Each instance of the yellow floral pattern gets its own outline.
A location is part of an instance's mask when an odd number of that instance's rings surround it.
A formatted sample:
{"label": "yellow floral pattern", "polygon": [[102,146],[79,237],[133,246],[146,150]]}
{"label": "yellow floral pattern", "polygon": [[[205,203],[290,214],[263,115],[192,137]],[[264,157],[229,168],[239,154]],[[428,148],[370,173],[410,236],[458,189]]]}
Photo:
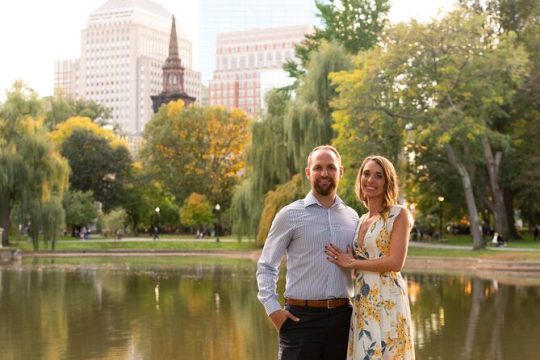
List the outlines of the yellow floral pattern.
{"label": "yellow floral pattern", "polygon": [[[353,312],[349,337],[348,360],[369,360],[374,359],[411,360],[415,358],[412,336],[412,326],[409,303],[406,291],[406,285],[400,273],[396,272],[377,273],[357,271],[355,275],[355,293],[353,299]],[[394,205],[386,216],[381,216],[375,221],[366,234],[361,248],[355,243],[355,256],[359,258],[376,259],[389,254],[390,248],[390,235],[394,221],[403,207]]]}

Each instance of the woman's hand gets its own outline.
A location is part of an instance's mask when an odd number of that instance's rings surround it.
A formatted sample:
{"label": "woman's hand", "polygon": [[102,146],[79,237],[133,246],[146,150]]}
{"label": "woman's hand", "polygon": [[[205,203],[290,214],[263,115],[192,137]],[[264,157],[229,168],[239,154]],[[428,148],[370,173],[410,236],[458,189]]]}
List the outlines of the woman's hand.
{"label": "woman's hand", "polygon": [[342,252],[338,247],[333,244],[329,244],[325,246],[325,252],[327,256],[327,260],[341,267],[348,268],[353,268],[354,266],[355,259],[353,255],[351,247],[347,246],[346,252]]}

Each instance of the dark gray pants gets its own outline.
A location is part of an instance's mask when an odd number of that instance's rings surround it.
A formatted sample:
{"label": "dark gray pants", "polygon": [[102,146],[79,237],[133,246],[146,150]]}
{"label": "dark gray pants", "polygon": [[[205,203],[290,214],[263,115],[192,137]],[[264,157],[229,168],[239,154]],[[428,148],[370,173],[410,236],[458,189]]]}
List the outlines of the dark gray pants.
{"label": "dark gray pants", "polygon": [[278,360],[346,360],[350,321],[353,307],[347,306],[335,309],[313,308],[294,306],[286,306],[291,313],[300,318],[300,322],[294,322],[288,318],[279,330],[280,345]]}

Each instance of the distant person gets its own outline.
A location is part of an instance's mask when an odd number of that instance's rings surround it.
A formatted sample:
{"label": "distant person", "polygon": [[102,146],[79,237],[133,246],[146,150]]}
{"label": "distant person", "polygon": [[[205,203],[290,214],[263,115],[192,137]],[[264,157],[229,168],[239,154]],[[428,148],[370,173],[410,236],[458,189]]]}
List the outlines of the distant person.
{"label": "distant person", "polygon": [[152,233],[153,235],[153,240],[158,240],[159,238],[159,230],[158,226],[154,226],[153,229]]}
{"label": "distant person", "polygon": [[412,242],[413,241],[418,241],[418,229],[415,227],[413,227],[411,231]]}
{"label": "distant person", "polygon": [[533,232],[535,242],[538,238],[540,234],[540,225],[536,224],[538,225],[535,225],[534,234]]}
{"label": "distant person", "polygon": [[494,234],[492,240],[492,245],[496,247],[501,247],[505,246],[505,243],[503,237],[498,232],[494,232]]}
{"label": "distant person", "polygon": [[[257,267],[258,297],[279,334],[280,341],[278,359],[283,360],[345,360],[347,352],[348,336],[352,310],[349,299],[353,294],[351,272],[328,263],[323,256],[323,246],[330,242],[344,250],[351,245],[358,222],[358,215],[337,196],[338,184],[343,175],[340,155],[334,147],[326,145],[314,148],[309,155],[305,172],[311,186],[311,190],[304,199],[298,200],[284,207],[276,214],[267,238]],[[277,285],[280,264],[285,254],[287,258],[287,267],[285,289],[285,309],[278,302]]]}
{"label": "distant person", "polygon": [[412,216],[406,207],[397,204],[398,194],[397,176],[393,164],[386,158],[376,155],[365,158],[358,172],[355,184],[355,191],[358,198],[369,211],[361,217],[352,248],[344,252],[332,243],[324,248],[329,261],[343,269],[353,269],[355,278],[352,318],[347,360],[380,359],[388,359],[411,360],[415,358],[411,316],[406,284],[400,272],[406,259],[410,231],[413,224]]}

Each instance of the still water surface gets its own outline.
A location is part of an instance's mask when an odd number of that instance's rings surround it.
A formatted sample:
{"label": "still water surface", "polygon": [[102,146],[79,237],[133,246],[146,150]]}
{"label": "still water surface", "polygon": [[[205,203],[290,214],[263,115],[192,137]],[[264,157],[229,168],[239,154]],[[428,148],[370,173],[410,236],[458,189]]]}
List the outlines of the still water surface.
{"label": "still water surface", "polygon": [[[55,359],[146,359],[265,360],[276,359],[277,345],[276,335],[256,297],[255,264],[249,260],[220,260],[215,258],[154,257],[150,258],[74,259],[31,259],[18,263],[0,264],[0,358],[8,360]],[[416,273],[404,272],[404,276],[408,282],[415,333],[416,359],[536,359],[540,350],[540,286],[510,285],[463,275]]]}

